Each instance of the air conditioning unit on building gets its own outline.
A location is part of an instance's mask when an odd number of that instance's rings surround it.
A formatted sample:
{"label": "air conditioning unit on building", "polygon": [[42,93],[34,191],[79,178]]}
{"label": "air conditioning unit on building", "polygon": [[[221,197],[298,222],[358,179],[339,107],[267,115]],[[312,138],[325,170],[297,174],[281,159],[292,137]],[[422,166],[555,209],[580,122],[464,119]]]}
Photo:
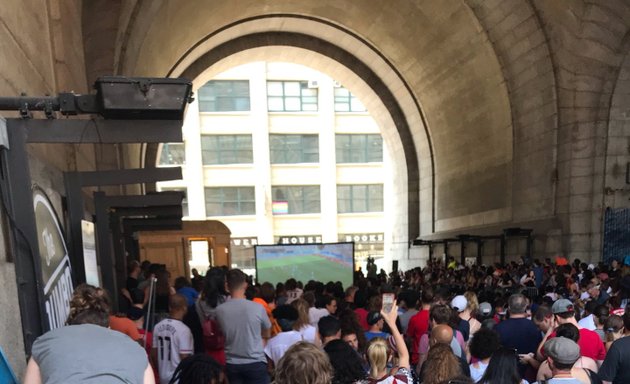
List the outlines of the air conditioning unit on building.
{"label": "air conditioning unit on building", "polygon": [[333,83],[335,88],[341,88],[342,86],[342,84],[337,81],[333,81],[335,82]]}
{"label": "air conditioning unit on building", "polygon": [[308,88],[319,88],[319,85],[318,80],[309,80],[308,83]]}

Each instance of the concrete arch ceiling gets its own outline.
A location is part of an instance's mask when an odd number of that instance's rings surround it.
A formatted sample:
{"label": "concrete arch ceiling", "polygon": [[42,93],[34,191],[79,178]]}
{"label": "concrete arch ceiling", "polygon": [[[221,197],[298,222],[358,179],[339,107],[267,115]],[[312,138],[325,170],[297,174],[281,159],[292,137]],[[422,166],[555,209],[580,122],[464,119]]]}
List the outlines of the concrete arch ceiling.
{"label": "concrete arch ceiling", "polygon": [[155,1],[146,3],[146,9],[136,14],[133,28],[129,28],[117,65],[121,74],[154,76],[181,73],[204,53],[203,49],[191,55],[191,48],[202,46],[200,42],[222,30],[224,42],[255,33],[289,32],[327,41],[354,56],[376,74],[394,96],[403,113],[411,135],[412,145],[401,135],[401,144],[415,147],[418,166],[418,188],[408,195],[411,205],[417,196],[420,201],[420,234],[426,234],[476,225],[487,225],[511,220],[512,160],[513,156],[512,119],[509,98],[500,64],[491,44],[471,9],[465,3],[420,1],[403,3],[395,8],[379,1],[350,2],[324,1],[317,2],[284,0],[271,2],[241,1],[238,8],[225,2],[210,2],[203,8],[191,1]]}

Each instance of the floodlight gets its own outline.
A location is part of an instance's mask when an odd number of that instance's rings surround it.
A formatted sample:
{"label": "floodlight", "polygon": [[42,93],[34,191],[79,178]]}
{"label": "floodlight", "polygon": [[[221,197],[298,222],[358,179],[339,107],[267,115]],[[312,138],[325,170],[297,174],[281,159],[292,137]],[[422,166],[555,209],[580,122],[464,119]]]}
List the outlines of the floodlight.
{"label": "floodlight", "polygon": [[23,118],[31,117],[31,111],[44,111],[47,118],[54,118],[53,111],[59,111],[62,115],[98,114],[107,119],[141,120],[183,120],[187,104],[193,101],[192,92],[192,83],[189,79],[177,78],[138,78],[108,76],[97,78],[94,86],[96,94],[79,95],[72,93],[61,93],[56,97],[0,97],[0,110],[18,110]]}
{"label": "floodlight", "polygon": [[95,83],[97,102],[101,115],[107,119],[126,119],[183,120],[184,113],[187,105],[191,101],[192,84],[189,80],[178,78],[139,78],[111,77],[100,77]]}

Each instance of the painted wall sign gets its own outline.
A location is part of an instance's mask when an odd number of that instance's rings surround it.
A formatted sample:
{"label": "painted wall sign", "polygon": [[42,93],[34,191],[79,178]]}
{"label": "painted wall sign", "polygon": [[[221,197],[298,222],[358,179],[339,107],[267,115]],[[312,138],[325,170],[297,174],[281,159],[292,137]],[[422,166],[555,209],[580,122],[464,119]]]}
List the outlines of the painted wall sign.
{"label": "painted wall sign", "polygon": [[279,237],[277,243],[282,245],[309,244],[322,243],[322,235],[304,235],[302,236],[285,236]]}
{"label": "painted wall sign", "polygon": [[42,273],[42,282],[46,312],[50,329],[58,328],[64,325],[69,312],[69,302],[72,296],[73,290],[72,275],[69,257],[64,238],[59,221],[48,198],[42,190],[36,188],[33,193],[33,199],[36,225]]}

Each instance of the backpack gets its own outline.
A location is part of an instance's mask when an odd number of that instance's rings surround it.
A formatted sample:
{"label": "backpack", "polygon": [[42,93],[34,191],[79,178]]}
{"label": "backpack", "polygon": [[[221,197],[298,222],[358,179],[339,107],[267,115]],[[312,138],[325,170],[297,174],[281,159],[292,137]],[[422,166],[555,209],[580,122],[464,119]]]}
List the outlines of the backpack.
{"label": "backpack", "polygon": [[225,346],[225,336],[221,330],[219,324],[215,319],[210,316],[205,316],[204,320],[202,323],[203,341],[204,347],[206,351],[215,350],[223,350]]}

